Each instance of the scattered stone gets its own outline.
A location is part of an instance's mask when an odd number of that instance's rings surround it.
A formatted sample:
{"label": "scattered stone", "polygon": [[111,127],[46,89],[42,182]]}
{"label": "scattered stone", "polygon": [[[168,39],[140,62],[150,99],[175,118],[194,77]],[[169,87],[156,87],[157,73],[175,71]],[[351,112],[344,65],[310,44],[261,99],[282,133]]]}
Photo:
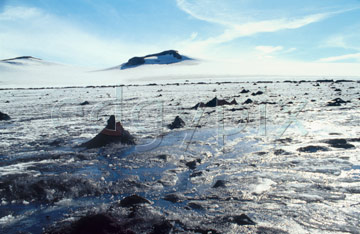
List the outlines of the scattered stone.
{"label": "scattered stone", "polygon": [[134,145],[135,143],[135,138],[127,131],[123,128],[120,122],[115,122],[115,116],[111,115],[107,123],[107,126],[97,135],[92,139],[89,141],[82,144],[81,147],[85,147],[89,149],[92,148],[97,148],[105,146],[111,143],[120,143],[130,145]]}
{"label": "scattered stone", "polygon": [[249,93],[251,91],[244,89],[239,93],[245,94],[243,93]]}
{"label": "scattered stone", "polygon": [[11,119],[10,116],[2,112],[0,112],[0,121],[3,120],[10,120]]}
{"label": "scattered stone", "polygon": [[83,106],[83,105],[87,105],[91,104],[87,101],[85,101],[79,104]]}
{"label": "scattered stone", "polygon": [[355,146],[347,142],[347,140],[343,139],[333,139],[325,141],[325,143],[329,144],[331,147],[338,148],[348,149],[351,148],[355,148]]}
{"label": "scattered stone", "polygon": [[221,180],[217,180],[216,183],[211,187],[213,188],[217,188],[222,187],[220,188],[225,188],[226,186],[227,181]]}
{"label": "scattered stone", "polygon": [[309,145],[311,146],[302,147],[297,150],[300,152],[315,153],[315,152],[320,151],[328,151],[328,148],[321,146],[317,146]]}
{"label": "scattered stone", "polygon": [[143,203],[151,204],[150,201],[140,196],[136,195],[132,195],[125,198],[120,201],[120,206],[125,207],[130,207],[139,204],[145,204]]}
{"label": "scattered stone", "polygon": [[254,102],[250,99],[248,99],[242,104],[249,104]]}
{"label": "scattered stone", "polygon": [[340,89],[335,89],[334,91],[339,92],[343,91]]}
{"label": "scattered stone", "polygon": [[196,166],[197,164],[195,160],[193,161],[187,162],[185,165],[190,169],[194,170],[195,168],[196,170]]}
{"label": "scattered stone", "polygon": [[219,99],[216,97],[214,97],[214,98],[206,103],[206,104],[202,102],[197,103],[196,105],[191,108],[192,109],[196,109],[200,107],[212,107],[228,105],[236,105],[238,104],[236,100],[234,99],[230,102],[227,101],[223,99]]}
{"label": "scattered stone", "polygon": [[174,120],[171,124],[168,125],[168,128],[172,130],[176,128],[181,128],[185,126],[185,122],[178,116],[176,116]]}
{"label": "scattered stone", "polygon": [[239,225],[256,225],[256,223],[250,219],[247,215],[243,214],[236,216],[229,216],[224,218],[224,221],[232,223],[235,223]]}

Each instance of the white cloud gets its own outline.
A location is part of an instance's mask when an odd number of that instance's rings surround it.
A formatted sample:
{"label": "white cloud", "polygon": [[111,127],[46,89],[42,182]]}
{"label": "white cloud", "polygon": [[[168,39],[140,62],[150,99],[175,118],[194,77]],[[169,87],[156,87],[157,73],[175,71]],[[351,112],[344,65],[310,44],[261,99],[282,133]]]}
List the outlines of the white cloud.
{"label": "white cloud", "polygon": [[90,67],[103,68],[113,66],[120,64],[137,53],[156,51],[160,48],[150,45],[135,44],[135,42],[125,42],[120,40],[104,38],[100,36],[87,32],[72,22],[54,15],[49,14],[38,8],[16,7],[5,7],[4,11],[0,15],[0,49],[2,58],[6,58],[25,55],[39,56],[43,59],[53,60],[73,64]]}
{"label": "white cloud", "polygon": [[10,20],[26,20],[37,17],[41,16],[45,16],[44,15],[39,9],[35,8],[15,7],[6,7],[4,11],[0,15],[0,19],[1,21],[5,20],[9,21]]}
{"label": "white cloud", "polygon": [[258,46],[254,48],[257,49],[255,50],[262,52],[264,54],[270,54],[278,51],[282,51],[283,49],[283,47],[281,46]]}
{"label": "white cloud", "polygon": [[349,54],[338,56],[334,56],[320,59],[319,62],[335,62],[347,60],[352,59],[354,59],[360,62],[360,53],[352,53],[354,54]]}

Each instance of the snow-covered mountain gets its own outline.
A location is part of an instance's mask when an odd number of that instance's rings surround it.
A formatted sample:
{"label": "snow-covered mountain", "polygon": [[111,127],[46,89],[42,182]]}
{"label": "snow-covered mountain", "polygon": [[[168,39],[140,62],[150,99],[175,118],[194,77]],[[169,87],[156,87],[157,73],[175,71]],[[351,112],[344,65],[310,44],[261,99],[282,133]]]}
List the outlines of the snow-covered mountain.
{"label": "snow-covered mountain", "polygon": [[151,54],[145,56],[137,57],[130,58],[127,62],[113,68],[111,69],[123,69],[121,70],[137,67],[143,65],[156,64],[161,65],[165,65],[183,62],[184,61],[186,61],[195,60],[191,58],[180,54],[175,50],[168,50],[159,53]]}
{"label": "snow-covered mountain", "polygon": [[49,65],[52,63],[44,61],[38,58],[37,58],[30,56],[20,56],[22,57],[17,57],[8,59],[0,60],[0,64],[5,65]]}

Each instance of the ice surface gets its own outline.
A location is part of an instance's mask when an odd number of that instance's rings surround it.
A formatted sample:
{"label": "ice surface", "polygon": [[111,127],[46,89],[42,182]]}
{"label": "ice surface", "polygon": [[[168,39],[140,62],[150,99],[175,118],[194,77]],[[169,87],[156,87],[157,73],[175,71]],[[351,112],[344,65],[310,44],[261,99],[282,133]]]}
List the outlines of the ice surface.
{"label": "ice surface", "polygon": [[[53,224],[61,225],[89,212],[107,210],[123,198],[132,194],[139,194],[154,203],[140,209],[144,216],[155,219],[161,216],[168,220],[182,221],[174,224],[175,233],[190,229],[216,230],[221,233],[236,233],[268,231],[288,233],[357,233],[359,225],[360,186],[359,147],[359,82],[326,83],[316,82],[286,83],[281,81],[270,83],[253,82],[221,83],[200,83],[189,81],[184,83],[114,87],[100,87],[0,90],[0,110],[9,114],[13,120],[1,122],[0,166],[1,202],[0,219],[4,232],[9,233],[22,230],[36,233]],[[87,150],[76,147],[96,135],[105,125],[109,115],[115,113],[126,129],[137,138],[137,146],[112,145],[105,148]],[[234,98],[241,104],[250,97],[254,102],[247,105],[226,106],[191,109],[196,103],[208,101],[216,97],[230,101]],[[256,226],[242,226],[224,221],[227,216],[239,215],[244,213],[256,222]],[[332,147],[324,142],[330,139],[347,139],[355,148],[344,149]],[[166,126],[178,115],[187,123],[183,129],[169,130]],[[296,149],[310,145],[320,145],[328,147],[329,151],[300,152]],[[326,107],[327,102],[338,97],[351,101],[341,106]],[[167,194],[180,193],[181,201],[174,203],[163,199]],[[119,217],[127,217],[129,210],[119,208]],[[223,186],[213,187],[218,180],[225,181]],[[256,91],[264,91],[263,95],[251,96]],[[246,94],[239,94],[243,88],[251,90]],[[340,96],[335,88],[343,89]],[[79,105],[88,100],[89,105]]]}

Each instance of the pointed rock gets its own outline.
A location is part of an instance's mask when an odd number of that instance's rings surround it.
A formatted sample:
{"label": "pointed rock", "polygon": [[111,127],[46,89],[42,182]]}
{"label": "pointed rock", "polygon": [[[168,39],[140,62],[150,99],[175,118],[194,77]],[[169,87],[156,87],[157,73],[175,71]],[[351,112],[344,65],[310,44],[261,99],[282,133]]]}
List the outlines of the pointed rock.
{"label": "pointed rock", "polygon": [[3,120],[10,120],[11,119],[10,116],[2,112],[0,112],[0,121]]}
{"label": "pointed rock", "polygon": [[174,120],[171,124],[168,125],[168,128],[172,130],[176,128],[181,128],[185,126],[185,122],[178,116],[176,116]]}
{"label": "pointed rock", "polygon": [[81,146],[89,149],[92,148],[97,148],[105,146],[111,143],[120,143],[130,145],[134,145],[135,143],[135,138],[127,131],[123,128],[120,122],[115,122],[115,116],[111,115],[107,123],[107,126],[97,135],[92,139],[89,141],[82,144]]}

